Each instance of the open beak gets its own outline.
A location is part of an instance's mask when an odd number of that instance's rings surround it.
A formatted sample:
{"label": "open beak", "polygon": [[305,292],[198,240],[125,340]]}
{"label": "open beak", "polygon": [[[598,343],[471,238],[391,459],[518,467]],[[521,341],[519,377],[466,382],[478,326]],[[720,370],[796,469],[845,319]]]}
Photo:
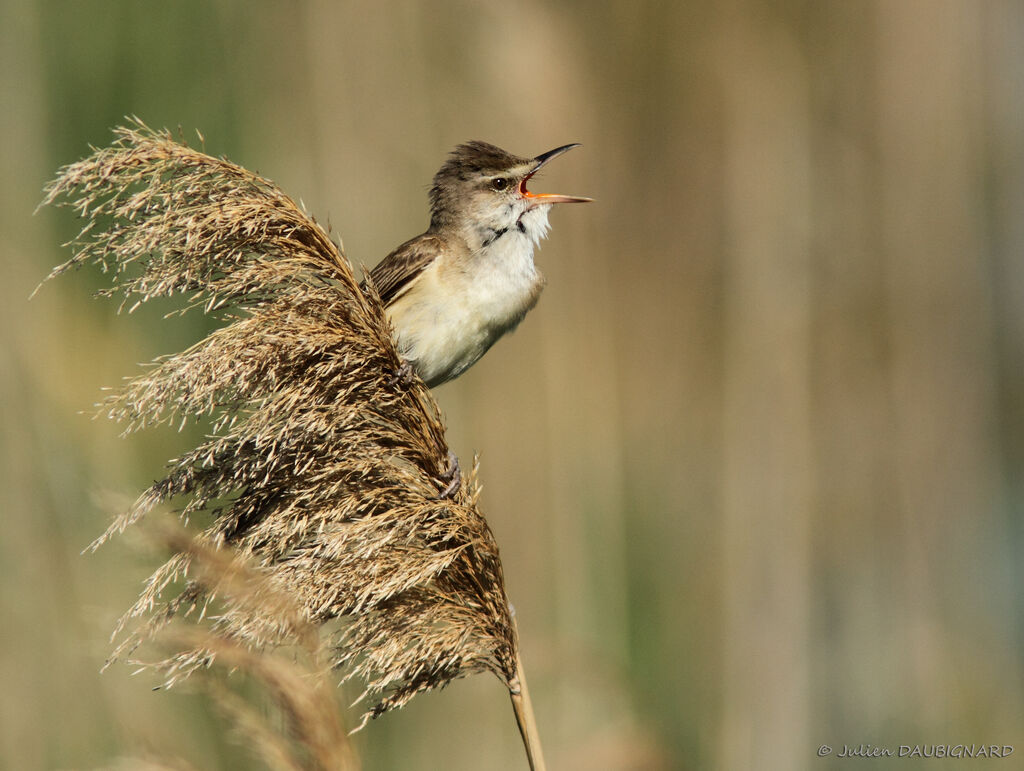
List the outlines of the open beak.
{"label": "open beak", "polygon": [[520,194],[534,205],[579,202],[590,202],[594,199],[584,197],[569,196],[557,194],[538,194],[528,191],[526,186],[531,177],[535,174],[550,160],[580,145],[578,142],[562,146],[539,155],[534,159],[535,165],[524,178],[520,184],[519,189]]}

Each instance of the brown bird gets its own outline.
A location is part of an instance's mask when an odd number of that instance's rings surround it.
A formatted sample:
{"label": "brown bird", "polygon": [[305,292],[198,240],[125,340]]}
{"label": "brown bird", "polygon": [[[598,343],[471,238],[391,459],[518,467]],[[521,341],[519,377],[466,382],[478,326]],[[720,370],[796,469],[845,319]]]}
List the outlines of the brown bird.
{"label": "brown bird", "polygon": [[432,388],[456,377],[473,365],[502,335],[514,329],[536,303],[545,282],[534,263],[534,249],[548,231],[548,210],[555,203],[588,202],[590,198],[528,192],[526,184],[544,164],[579,144],[567,144],[530,159],[516,156],[486,142],[475,141],[457,146],[435,176],[430,193],[431,217],[427,231],[396,248],[371,271],[371,279],[386,307],[396,333],[399,350],[412,369]]}

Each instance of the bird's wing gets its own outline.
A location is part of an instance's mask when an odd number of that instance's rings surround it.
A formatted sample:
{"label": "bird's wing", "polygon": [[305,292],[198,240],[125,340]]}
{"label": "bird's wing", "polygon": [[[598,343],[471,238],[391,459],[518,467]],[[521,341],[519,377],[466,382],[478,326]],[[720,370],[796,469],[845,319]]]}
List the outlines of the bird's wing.
{"label": "bird's wing", "polygon": [[443,239],[434,235],[423,234],[400,245],[371,270],[370,276],[383,304],[388,306],[404,293],[416,277],[432,263],[444,249]]}

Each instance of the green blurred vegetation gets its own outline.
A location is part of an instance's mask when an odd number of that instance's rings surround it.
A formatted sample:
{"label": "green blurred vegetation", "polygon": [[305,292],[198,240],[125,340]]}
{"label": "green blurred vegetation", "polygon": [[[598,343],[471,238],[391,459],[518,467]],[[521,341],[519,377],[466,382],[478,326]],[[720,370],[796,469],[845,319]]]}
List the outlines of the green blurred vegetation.
{"label": "green blurred vegetation", "polygon": [[[124,115],[205,135],[207,149],[269,176],[343,236],[350,259],[369,265],[426,224],[426,185],[451,146],[478,137],[527,155],[577,140],[585,147],[552,165],[536,188],[593,196],[597,204],[554,212],[552,234],[538,256],[550,283],[537,310],[464,378],[437,391],[460,456],[481,453],[484,506],[501,547],[549,766],[562,769],[806,769],[843,764],[816,756],[818,745],[1011,744],[1024,756],[1024,365],[1024,6],[1014,0],[619,2],[144,3],[0,0],[0,233],[4,276],[0,306],[1,503],[0,594],[6,627],[0,638],[0,768],[101,768],[130,753],[182,754],[201,768],[238,768],[245,759],[198,696],[150,691],[151,681],[120,666],[100,676],[110,631],[156,560],[122,542],[80,557],[116,507],[150,481],[190,437],[161,432],[119,441],[117,427],[79,415],[140,362],[195,340],[208,328],[199,316],[163,322],[157,309],[116,317],[114,303],[89,301],[103,278],[87,271],[65,277],[26,301],[76,227],[68,211],[31,213],[57,168],[104,144]],[[496,679],[474,677],[371,724],[356,740],[367,769],[522,769],[525,763],[505,693]],[[900,768],[954,768],[956,761],[901,761]]]}

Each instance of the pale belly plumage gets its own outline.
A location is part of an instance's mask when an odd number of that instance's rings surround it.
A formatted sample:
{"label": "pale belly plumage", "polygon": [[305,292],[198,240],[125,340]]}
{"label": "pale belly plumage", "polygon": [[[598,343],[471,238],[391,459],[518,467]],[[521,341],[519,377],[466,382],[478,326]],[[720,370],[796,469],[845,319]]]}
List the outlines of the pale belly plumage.
{"label": "pale belly plumage", "polygon": [[425,270],[408,290],[393,301],[388,311],[396,331],[399,350],[431,388],[455,378],[475,363],[501,336],[515,328],[529,310],[535,305],[544,282],[533,263],[533,239],[516,235],[474,257],[471,263],[452,267],[439,260]]}

